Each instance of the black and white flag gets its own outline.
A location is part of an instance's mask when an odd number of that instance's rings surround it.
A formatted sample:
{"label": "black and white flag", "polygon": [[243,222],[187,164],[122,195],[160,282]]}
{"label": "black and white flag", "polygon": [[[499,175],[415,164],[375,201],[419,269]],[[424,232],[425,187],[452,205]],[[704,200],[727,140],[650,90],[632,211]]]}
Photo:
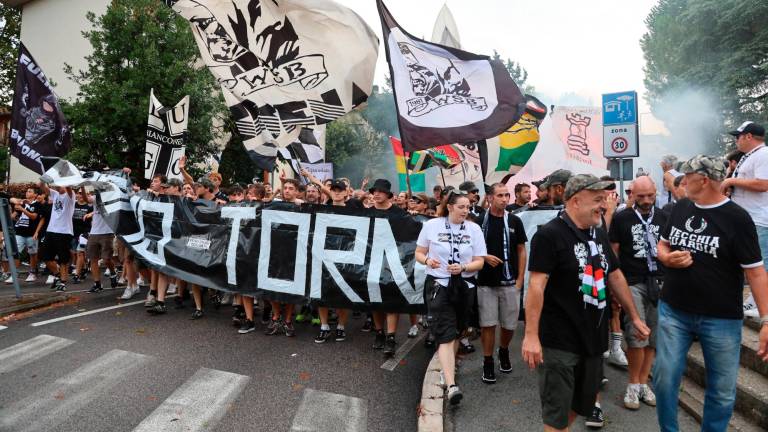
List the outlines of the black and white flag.
{"label": "black and white flag", "polygon": [[146,135],[145,160],[145,178],[150,179],[158,173],[170,178],[183,179],[179,167],[179,161],[185,154],[185,144],[189,115],[189,96],[185,96],[176,106],[169,108],[164,107],[156,98],[152,89],[150,95],[149,114]]}
{"label": "black and white flag", "polygon": [[320,141],[322,141],[322,130],[315,130],[304,128],[300,134],[298,140],[285,147],[278,150],[278,154],[286,161],[295,160],[301,163],[307,163],[312,164],[324,161],[325,155],[324,146],[321,146]]}
{"label": "black and white flag", "polygon": [[40,174],[44,172],[41,157],[46,156],[62,157],[67,153],[71,145],[71,131],[64,117],[56,96],[48,79],[25,46],[21,44],[17,67],[16,82],[11,123],[10,152],[19,160],[22,165]]}
{"label": "black and white flag", "polygon": [[377,0],[398,111],[398,122],[404,151],[412,152],[446,144],[471,142],[498,136],[518,121],[525,108],[525,99],[503,64],[488,57],[425,41],[412,36],[400,27],[381,0]]}
{"label": "black and white flag", "polygon": [[166,4],[189,21],[203,60],[219,82],[246,149],[261,155],[269,151],[257,148],[269,144],[284,147],[293,142],[304,127],[313,128],[339,118],[366,100],[371,91],[378,50],[378,38],[359,16],[349,9],[329,0],[164,0]]}

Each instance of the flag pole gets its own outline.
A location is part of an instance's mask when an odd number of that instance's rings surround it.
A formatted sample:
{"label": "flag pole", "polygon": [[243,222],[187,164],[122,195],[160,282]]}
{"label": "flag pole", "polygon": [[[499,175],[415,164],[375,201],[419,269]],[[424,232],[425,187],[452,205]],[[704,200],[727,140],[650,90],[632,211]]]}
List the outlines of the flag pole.
{"label": "flag pole", "polygon": [[407,154],[404,150],[403,153],[403,158],[405,163],[406,173],[406,182],[407,192],[409,199],[412,195],[412,193],[410,181],[410,166],[408,162],[408,158]]}
{"label": "flag pole", "polygon": [[441,167],[439,170],[441,175],[443,186],[444,189],[446,186],[446,181],[444,175],[443,169]]}

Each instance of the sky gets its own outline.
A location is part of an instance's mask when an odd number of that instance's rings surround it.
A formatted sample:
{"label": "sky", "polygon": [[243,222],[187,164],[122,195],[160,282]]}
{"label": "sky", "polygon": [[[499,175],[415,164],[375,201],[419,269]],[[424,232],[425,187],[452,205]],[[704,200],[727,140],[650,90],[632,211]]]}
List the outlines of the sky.
{"label": "sky", "polygon": [[[491,55],[495,48],[504,59],[509,58],[520,63],[529,72],[528,84],[533,85],[544,103],[599,106],[601,94],[635,89],[641,95],[640,112],[649,111],[642,97],[645,92],[643,84],[645,62],[639,41],[647,30],[644,20],[658,0],[507,0],[386,0],[385,4],[403,28],[417,37],[431,38],[434,24],[440,10],[445,3],[450,8],[457,23],[463,49],[474,53]],[[374,0],[335,0],[352,9],[364,19],[382,40],[380,22]],[[389,73],[381,43],[375,83],[383,83],[384,75]]]}

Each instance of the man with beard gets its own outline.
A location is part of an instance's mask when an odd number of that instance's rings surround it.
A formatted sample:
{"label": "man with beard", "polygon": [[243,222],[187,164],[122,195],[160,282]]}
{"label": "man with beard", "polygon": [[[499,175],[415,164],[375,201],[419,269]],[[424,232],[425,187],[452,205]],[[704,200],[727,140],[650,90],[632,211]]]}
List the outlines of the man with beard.
{"label": "man with beard", "polygon": [[572,171],[561,169],[555,171],[547,177],[546,185],[547,193],[547,199],[544,204],[551,206],[564,206],[564,195],[565,187],[569,179],[573,176]]}
{"label": "man with beard", "polygon": [[529,184],[525,183],[519,183],[515,185],[514,191],[515,201],[507,206],[506,211],[514,211],[522,208],[528,206],[531,200],[531,189]]}
{"label": "man with beard", "polygon": [[625,407],[632,410],[638,410],[641,402],[651,406],[656,406],[656,397],[648,385],[648,379],[655,355],[656,333],[658,318],[657,310],[663,267],[659,264],[657,256],[657,245],[661,229],[666,225],[668,216],[662,210],[655,206],[657,190],[653,180],[647,176],[640,176],[633,182],[634,207],[625,209],[614,216],[609,235],[612,248],[618,257],[628,283],[639,315],[649,328],[651,332],[649,339],[638,340],[634,336],[635,330],[631,322],[625,320],[625,337],[628,346],[627,355],[629,374],[629,381],[624,398]]}

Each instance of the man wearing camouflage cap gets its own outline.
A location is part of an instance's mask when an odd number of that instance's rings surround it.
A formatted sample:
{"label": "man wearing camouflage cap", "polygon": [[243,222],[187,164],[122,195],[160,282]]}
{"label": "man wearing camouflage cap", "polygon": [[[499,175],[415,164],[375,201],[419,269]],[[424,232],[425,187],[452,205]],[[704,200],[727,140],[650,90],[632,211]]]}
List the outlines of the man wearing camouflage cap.
{"label": "man wearing camouflage cap", "polygon": [[[686,356],[695,336],[699,339],[705,359],[706,391],[701,430],[726,431],[734,407],[742,331],[744,273],[747,277],[761,315],[768,316],[768,280],[761,255],[755,226],[749,214],[722,193],[721,184],[727,175],[724,159],[705,156],[696,156],[683,164],[681,171],[685,176],[683,183],[689,200],[680,200],[674,208],[658,244],[658,259],[666,268],[664,283],[658,310],[657,355],[653,370],[653,382],[656,393],[658,422],[662,431],[678,431],[677,408],[682,373],[686,367]],[[758,356],[768,362],[768,319],[764,319],[760,333]]]}
{"label": "man wearing camouflage cap", "polygon": [[638,314],[625,278],[619,269],[618,260],[611,248],[607,233],[599,229],[606,204],[606,190],[614,184],[591,175],[575,175],[564,186],[565,211],[558,217],[538,229],[531,242],[529,268],[530,274],[529,291],[526,301],[526,326],[522,349],[523,359],[532,369],[538,367],[540,396],[545,430],[563,430],[569,427],[577,415],[594,418],[595,404],[602,377],[602,355],[608,348],[608,327],[611,297],[607,287],[624,308],[640,339],[649,337],[649,330]]}
{"label": "man wearing camouflage cap", "polygon": [[564,203],[564,196],[566,184],[573,175],[571,171],[563,169],[558,169],[548,176],[546,182],[541,186],[546,188],[548,192],[548,199],[546,204],[552,206],[562,206]]}

